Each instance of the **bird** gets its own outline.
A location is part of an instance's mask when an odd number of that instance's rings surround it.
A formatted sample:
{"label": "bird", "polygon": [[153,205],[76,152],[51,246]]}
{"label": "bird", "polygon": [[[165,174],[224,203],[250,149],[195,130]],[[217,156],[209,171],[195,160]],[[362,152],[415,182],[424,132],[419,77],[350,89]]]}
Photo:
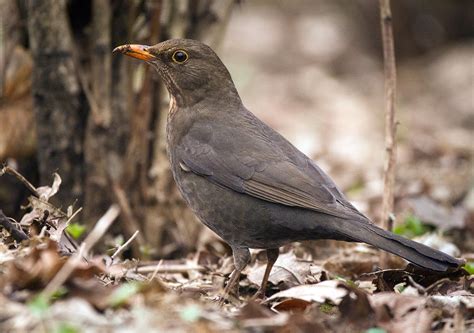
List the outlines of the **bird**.
{"label": "bird", "polygon": [[251,257],[249,249],[262,249],[266,251],[267,263],[263,278],[256,296],[264,297],[269,275],[283,245],[297,241],[329,239],[353,242],[363,242],[401,257],[417,266],[435,272],[455,271],[464,262],[447,254],[380,228],[352,205],[330,177],[313,161],[277,132],[250,112],[244,105],[228,70],[215,52],[210,47],[199,41],[190,39],[170,39],[151,46],[136,44],[128,44],[117,47],[112,51],[145,61],[155,69],[171,96],[166,128],[167,153],[174,179],[180,192],[187,204],[202,223],[211,229],[232,248],[234,267],[224,291],[224,298],[237,286],[242,270],[247,266]]}

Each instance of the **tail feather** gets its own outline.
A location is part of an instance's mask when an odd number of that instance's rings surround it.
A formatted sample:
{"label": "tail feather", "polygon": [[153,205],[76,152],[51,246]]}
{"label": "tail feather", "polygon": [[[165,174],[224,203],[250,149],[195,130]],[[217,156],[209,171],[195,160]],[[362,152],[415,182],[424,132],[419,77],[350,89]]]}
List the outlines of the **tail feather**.
{"label": "tail feather", "polygon": [[342,231],[347,236],[351,238],[355,241],[366,243],[401,257],[420,267],[436,271],[443,272],[458,269],[464,262],[447,254],[429,247],[420,243],[411,240],[382,229],[367,221],[362,221],[358,223],[353,221],[347,221],[352,225],[348,229],[347,226]]}

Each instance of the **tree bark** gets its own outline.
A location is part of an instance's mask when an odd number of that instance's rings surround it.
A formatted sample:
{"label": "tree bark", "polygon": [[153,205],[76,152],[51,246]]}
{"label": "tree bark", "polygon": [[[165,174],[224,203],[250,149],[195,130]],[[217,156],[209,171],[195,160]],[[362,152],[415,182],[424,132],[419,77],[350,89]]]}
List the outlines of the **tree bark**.
{"label": "tree bark", "polygon": [[[168,256],[177,252],[186,252],[196,246],[202,226],[185,203],[175,185],[166,154],[166,135],[165,131],[169,100],[164,93],[165,90],[161,82],[152,88],[155,96],[152,100],[151,128],[153,135],[153,140],[150,144],[150,163],[146,170],[148,179],[146,193],[147,197],[144,213],[144,229],[148,244],[157,251],[157,256]],[[221,1],[166,1],[160,2],[160,14],[162,25],[160,31],[162,39],[175,38],[192,38],[204,41],[216,48],[222,37],[235,1],[231,0]]]}
{"label": "tree bark", "polygon": [[82,203],[83,189],[82,183],[84,178],[83,150],[84,122],[88,109],[80,87],[74,62],[73,43],[67,17],[65,1],[48,0],[40,1],[31,0],[27,2],[28,18],[28,31],[31,50],[34,62],[32,90],[34,99],[34,106],[38,136],[38,159],[40,175],[40,180],[42,184],[50,183],[52,174],[55,170],[61,175],[63,182],[63,188],[68,189],[59,192],[56,198],[63,205],[69,205],[78,200]]}
{"label": "tree bark", "polygon": [[86,180],[85,189],[84,215],[89,222],[96,221],[103,213],[103,209],[112,202],[110,187],[108,185],[108,154],[109,142],[114,138],[111,129],[111,74],[111,8],[108,0],[93,0],[92,5],[92,12],[91,73],[90,77],[91,89],[88,93],[88,98],[91,109],[87,122],[85,141]]}

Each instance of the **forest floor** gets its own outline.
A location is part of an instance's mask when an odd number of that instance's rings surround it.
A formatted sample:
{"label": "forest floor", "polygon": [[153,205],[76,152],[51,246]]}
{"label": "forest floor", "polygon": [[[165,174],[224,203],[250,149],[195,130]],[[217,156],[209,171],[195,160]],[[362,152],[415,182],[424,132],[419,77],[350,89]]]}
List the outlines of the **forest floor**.
{"label": "forest floor", "polygon": [[[474,332],[474,174],[473,67],[466,69],[474,57],[472,43],[454,43],[419,56],[398,62],[398,156],[396,190],[396,221],[395,232],[466,260],[465,270],[443,275],[415,270],[398,257],[390,256],[389,268],[380,269],[380,251],[365,245],[330,241],[311,241],[284,246],[271,274],[266,299],[259,303],[251,299],[262,279],[265,263],[263,251],[252,251],[252,259],[241,278],[239,292],[221,307],[217,300],[232,269],[232,260],[230,248],[215,236],[202,237],[196,251],[181,259],[152,261],[130,258],[129,246],[134,240],[108,234],[119,212],[114,205],[90,231],[76,221],[77,208],[51,204],[50,199],[59,191],[69,191],[60,186],[60,175],[55,176],[52,186],[30,186],[29,204],[19,215],[18,221],[0,215],[1,224],[16,232],[0,228],[0,332],[151,332],[364,332],[368,333],[409,332]],[[383,137],[383,82],[381,61],[360,44],[352,26],[338,13],[327,14],[321,7],[315,28],[314,13],[298,13],[255,6],[243,6],[240,11],[232,16],[220,54],[228,66],[247,107],[315,160],[336,182],[358,208],[376,221],[379,216],[382,189]],[[17,178],[2,169],[0,176]]]}
{"label": "forest floor", "polygon": [[[36,188],[16,175],[32,192],[26,212],[19,222],[0,216],[3,228],[0,234],[0,332],[131,332],[154,331],[177,332],[365,332],[370,333],[397,332],[469,332],[474,330],[474,259],[472,233],[465,223],[472,221],[461,204],[455,209],[447,209],[426,196],[416,194],[410,201],[411,211],[394,230],[398,233],[467,260],[467,264],[458,272],[439,274],[415,269],[399,258],[391,255],[388,265],[391,269],[380,269],[380,252],[363,244],[353,244],[331,241],[315,241],[285,246],[271,273],[267,296],[262,302],[252,300],[266,268],[263,251],[252,251],[252,260],[240,280],[239,295],[232,295],[222,307],[218,301],[232,268],[232,258],[228,247],[214,236],[203,242],[199,250],[182,259],[153,261],[122,259],[133,239],[125,240],[119,236],[112,240],[104,235],[120,213],[116,206],[111,207],[84,239],[84,227],[74,221],[79,210],[68,207],[65,211],[49,202],[60,189],[61,178],[55,173],[53,185]],[[0,174],[15,174],[9,167],[4,167]]]}

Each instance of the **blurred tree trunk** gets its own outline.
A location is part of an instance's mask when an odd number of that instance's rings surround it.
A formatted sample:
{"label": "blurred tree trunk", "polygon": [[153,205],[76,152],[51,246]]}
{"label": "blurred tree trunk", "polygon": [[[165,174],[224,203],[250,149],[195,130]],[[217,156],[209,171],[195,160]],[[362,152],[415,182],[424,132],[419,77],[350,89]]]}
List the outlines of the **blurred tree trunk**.
{"label": "blurred tree trunk", "polygon": [[[185,204],[174,183],[166,154],[166,138],[165,129],[169,101],[163,85],[154,71],[147,66],[142,69],[145,73],[137,104],[133,110],[131,138],[127,153],[126,187],[133,190],[132,200],[136,217],[141,221],[147,244],[157,252],[153,254],[160,256],[169,256],[179,251],[186,252],[195,246],[201,230],[201,224],[197,223],[194,215]],[[235,1],[231,0],[219,1],[164,1],[148,1],[150,25],[148,44],[154,44],[161,40],[172,38],[192,38],[202,40],[215,48],[222,38]]]}
{"label": "blurred tree trunk", "polygon": [[[91,221],[95,221],[114,200],[110,188],[111,182],[115,182],[122,176],[125,148],[129,138],[129,123],[131,87],[130,68],[122,57],[112,57],[112,38],[119,39],[121,43],[128,39],[132,12],[126,2],[118,4],[119,12],[113,12],[110,0],[92,0],[92,26],[90,60],[91,72],[84,85],[91,88],[87,95],[91,110],[87,123],[85,139],[85,156],[87,171],[84,208],[85,216]],[[114,28],[120,32],[113,35]]]}
{"label": "blurred tree trunk", "polygon": [[[155,140],[152,144],[150,167],[149,172],[150,178],[149,190],[153,196],[152,204],[156,200],[156,204],[146,206],[145,224],[144,229],[149,237],[148,242],[152,247],[157,249],[160,256],[167,256],[176,251],[188,251],[196,246],[202,225],[196,222],[196,217],[186,205],[175,185],[166,154],[166,135],[165,131],[169,100],[165,94],[160,94],[164,97],[159,101],[155,101],[155,109],[157,113],[154,123],[153,131]],[[216,49],[225,31],[234,3],[232,0],[196,1],[169,1],[164,2],[162,17],[162,39],[175,38],[191,38],[200,40],[209,44]],[[162,92],[166,91],[160,82]]]}
{"label": "blurred tree trunk", "polygon": [[86,166],[86,175],[84,209],[84,213],[88,221],[94,221],[103,213],[103,209],[109,205],[111,200],[108,182],[108,142],[112,140],[110,127],[112,115],[111,111],[111,19],[112,15],[109,0],[93,0],[92,7],[91,76],[90,74],[91,90],[87,93],[91,110],[87,121],[84,150]]}
{"label": "blurred tree trunk", "polygon": [[34,61],[32,91],[34,99],[34,106],[38,136],[38,159],[41,184],[47,184],[51,182],[53,172],[58,171],[61,175],[63,182],[63,188],[67,189],[58,193],[57,198],[63,207],[71,204],[76,200],[82,201],[83,192],[82,183],[84,177],[83,150],[84,121],[87,113],[87,106],[83,97],[76,71],[73,57],[74,53],[73,43],[67,15],[65,1],[48,0],[40,1],[31,0],[27,2],[28,20],[28,30],[31,50]]}
{"label": "blurred tree trunk", "polygon": [[[65,1],[47,0],[29,0],[28,5],[28,25],[34,64],[33,94],[38,126],[39,145],[38,152],[42,183],[48,182],[53,171],[58,170],[65,183],[59,197],[63,206],[77,199],[84,204],[84,219],[93,224],[114,200],[122,207],[122,233],[128,238],[137,230],[143,231],[132,245],[133,254],[138,256],[139,246],[146,244],[160,256],[167,256],[180,251],[187,251],[196,245],[201,227],[182,199],[172,178],[166,153],[166,140],[165,129],[168,106],[166,90],[155,72],[148,66],[125,57],[111,55],[113,47],[130,42],[155,44],[162,40],[179,37],[199,39],[215,47],[222,38],[235,0],[170,1],[166,0],[129,1],[125,0],[92,0],[91,17],[75,17],[82,25],[75,25],[75,36],[86,36],[89,42],[74,48]],[[89,33],[82,31],[90,25]],[[87,106],[91,110],[86,118]]]}
{"label": "blurred tree trunk", "polygon": [[[91,66],[89,102],[91,106],[91,112],[88,121],[85,139],[85,156],[87,168],[87,173],[85,194],[85,215],[88,221],[93,222],[97,220],[114,200],[122,207],[121,226],[120,232],[126,237],[130,237],[135,231],[140,229],[132,214],[128,199],[137,189],[131,188],[129,192],[125,193],[120,183],[128,162],[125,158],[127,145],[130,139],[130,117],[133,93],[131,68],[129,59],[112,55],[113,46],[129,42],[131,38],[131,28],[134,24],[137,14],[138,2],[101,0],[93,0],[92,5]],[[131,245],[134,257],[139,255],[139,246],[143,244],[143,237],[141,233]]]}

